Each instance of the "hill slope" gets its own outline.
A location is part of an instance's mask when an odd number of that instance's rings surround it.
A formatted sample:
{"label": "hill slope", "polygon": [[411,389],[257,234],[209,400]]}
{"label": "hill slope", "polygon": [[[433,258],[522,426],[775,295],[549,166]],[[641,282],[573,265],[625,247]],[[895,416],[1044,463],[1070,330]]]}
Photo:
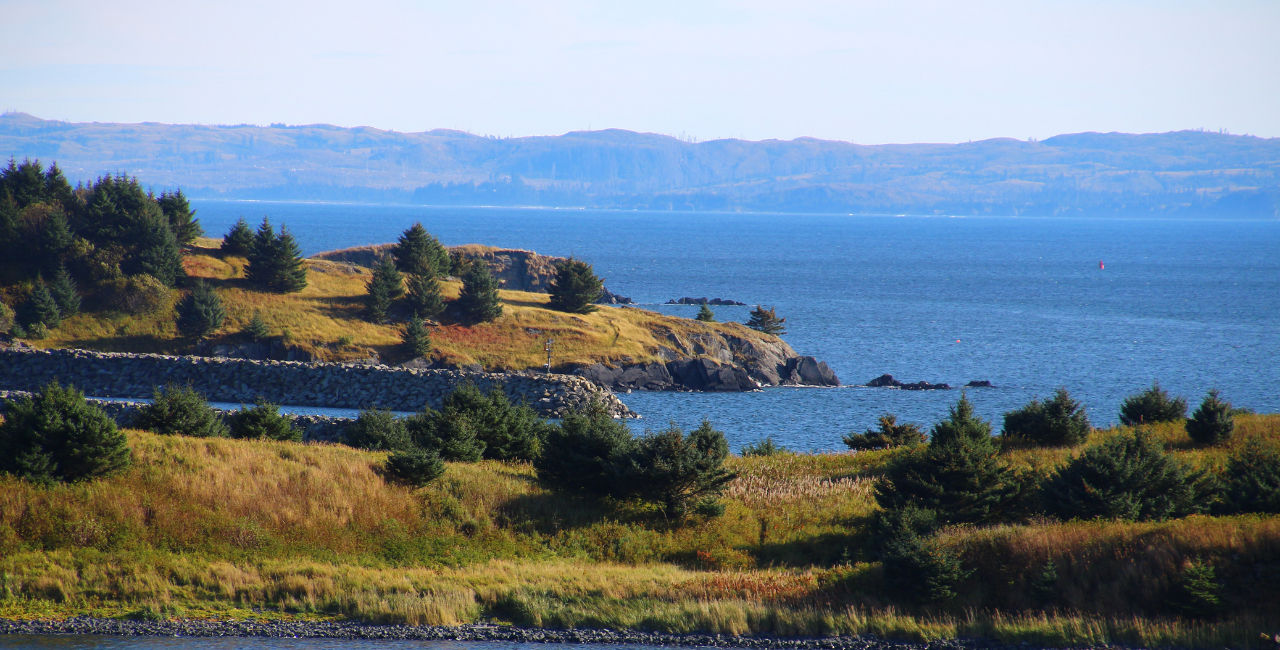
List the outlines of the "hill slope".
{"label": "hill slope", "polygon": [[1280,140],[1188,131],[1157,134],[1081,133],[1028,142],[1005,138],[958,144],[865,145],[805,138],[788,141],[718,140],[693,144],[666,136],[612,129],[542,137],[491,139],[448,129],[406,134],[367,127],[137,124],[64,123],[11,112],[0,117],[0,154],[58,160],[72,178],[87,179],[108,172],[124,171],[202,197],[376,201],[444,205],[564,205],[630,208],[951,214],[1059,214],[1202,215],[1268,218],[1280,217]]}

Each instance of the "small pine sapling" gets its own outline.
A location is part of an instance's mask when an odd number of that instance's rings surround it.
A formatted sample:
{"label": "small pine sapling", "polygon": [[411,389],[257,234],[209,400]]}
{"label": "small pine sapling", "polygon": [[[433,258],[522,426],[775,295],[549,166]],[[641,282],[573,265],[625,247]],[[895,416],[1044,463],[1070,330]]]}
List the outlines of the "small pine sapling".
{"label": "small pine sapling", "polygon": [[1198,444],[1205,445],[1213,445],[1228,441],[1234,432],[1234,422],[1233,409],[1231,404],[1220,399],[1220,393],[1215,389],[1211,389],[1202,402],[1185,423],[1185,429],[1191,439]]}

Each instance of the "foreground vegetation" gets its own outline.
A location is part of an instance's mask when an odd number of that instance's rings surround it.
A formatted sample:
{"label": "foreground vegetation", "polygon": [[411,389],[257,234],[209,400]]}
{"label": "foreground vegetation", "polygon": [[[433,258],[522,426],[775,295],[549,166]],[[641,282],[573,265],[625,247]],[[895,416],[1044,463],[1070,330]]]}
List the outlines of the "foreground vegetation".
{"label": "foreground vegetation", "polygon": [[[910,448],[833,454],[773,454],[727,458],[725,468],[737,475],[723,493],[724,514],[667,518],[658,506],[636,499],[602,499],[549,489],[526,462],[448,462],[443,476],[417,489],[384,477],[386,454],[333,445],[160,435],[128,430],[133,463],[128,470],[98,481],[48,487],[0,476],[0,616],[46,617],[85,613],[139,616],[268,616],[449,624],[486,617],[524,625],[639,627],[675,631],[799,634],[871,632],[919,638],[975,633],[1052,644],[1122,642],[1146,645],[1249,646],[1280,629],[1280,519],[1273,515],[1202,516],[1148,522],[1028,520],[1020,523],[946,526],[935,537],[965,568],[953,599],[922,604],[896,591],[875,551],[876,486],[888,467]],[[1216,472],[1251,439],[1280,443],[1280,415],[1240,415],[1231,440],[1211,448],[1191,443],[1181,421],[1149,426],[1153,439],[1179,462]],[[1217,569],[1211,587],[1222,600],[1223,609],[1200,618],[1176,615],[1177,594],[1203,565]],[[1058,467],[1088,448],[1084,446],[1010,449],[1003,456],[1015,467]],[[1093,432],[1089,446],[1131,434],[1123,428]]]}

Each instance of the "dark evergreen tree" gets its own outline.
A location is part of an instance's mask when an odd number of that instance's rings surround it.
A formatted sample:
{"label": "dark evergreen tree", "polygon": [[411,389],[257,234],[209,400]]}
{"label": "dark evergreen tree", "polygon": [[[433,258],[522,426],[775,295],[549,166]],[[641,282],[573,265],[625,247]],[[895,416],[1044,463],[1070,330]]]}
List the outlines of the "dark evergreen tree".
{"label": "dark evergreen tree", "polygon": [[8,410],[0,427],[0,468],[9,473],[39,483],[84,481],[111,475],[128,467],[132,458],[125,435],[119,431],[114,421],[99,408],[87,403],[81,393],[73,388],[50,383],[34,396],[8,402]]}
{"label": "dark evergreen tree", "polygon": [[81,305],[81,301],[76,284],[64,266],[60,266],[56,272],[50,292],[57,305],[62,318],[70,318],[79,312]]}
{"label": "dark evergreen tree", "polygon": [[746,324],[747,327],[764,333],[776,336],[780,336],[786,333],[784,325],[786,318],[780,318],[776,316],[776,308],[765,309],[758,304],[750,314],[749,319]]}
{"label": "dark evergreen tree", "polygon": [[35,285],[24,306],[23,313],[20,319],[23,326],[29,330],[35,325],[40,324],[49,329],[54,329],[61,323],[61,313],[54,297],[41,278],[37,278]]}
{"label": "dark evergreen tree", "polygon": [[374,267],[372,276],[366,286],[366,309],[367,317],[371,322],[380,323],[386,321],[387,313],[394,301],[403,295],[402,277],[391,258],[385,258]]}
{"label": "dark evergreen tree", "polygon": [[603,289],[603,281],[595,276],[591,265],[569,257],[559,268],[550,288],[550,300],[548,305],[550,309],[569,313],[586,314],[597,310],[593,303],[599,298]]}
{"label": "dark evergreen tree", "polygon": [[433,453],[446,460],[464,462],[476,462],[482,459],[485,449],[485,443],[480,439],[477,424],[472,419],[464,417],[448,417],[429,408],[428,408],[405,419],[405,426],[415,445],[422,450]]}
{"label": "dark evergreen tree", "polygon": [[938,538],[904,534],[889,541],[881,553],[881,558],[887,585],[892,592],[913,602],[922,604],[947,602],[955,598],[958,584],[968,576],[957,555]]}
{"label": "dark evergreen tree", "polygon": [[918,447],[894,459],[887,468],[885,478],[876,487],[876,500],[885,510],[911,506],[934,511],[946,523],[987,523],[998,521],[1007,515],[1006,509],[1016,496],[1008,467],[999,458],[998,448],[990,434],[990,424],[974,417],[971,405],[964,396],[951,408],[949,417],[933,427],[930,443],[924,447]]}
{"label": "dark evergreen tree", "polygon": [[1173,583],[1168,603],[1169,607],[1183,617],[1195,619],[1206,619],[1215,617],[1223,612],[1222,591],[1223,587],[1216,578],[1216,573],[1212,564],[1200,561],[1192,561],[1187,564]]}
{"label": "dark evergreen tree", "polygon": [[421,487],[442,476],[445,471],[445,466],[439,455],[423,449],[411,449],[391,453],[384,465],[384,470],[388,478],[415,487]]}
{"label": "dark evergreen tree", "polygon": [[270,285],[273,290],[280,293],[294,293],[302,291],[307,285],[305,262],[300,248],[286,226],[282,226],[280,234],[277,238],[275,246],[276,262],[274,266],[276,270],[275,277]]}
{"label": "dark evergreen tree", "polygon": [[200,437],[227,437],[228,430],[220,415],[209,406],[203,395],[189,386],[170,385],[154,388],[153,402],[140,408],[134,417],[131,426],[161,434]]}
{"label": "dark evergreen tree", "polygon": [[157,217],[153,216],[140,221],[137,228],[136,240],[138,244],[138,254],[133,269],[135,273],[151,275],[168,287],[174,287],[178,279],[186,276],[182,263],[182,255],[177,241],[166,220],[161,216]]}
{"label": "dark evergreen tree", "polygon": [[252,244],[247,253],[247,265],[245,270],[246,278],[251,282],[261,287],[269,286],[276,276],[277,272],[276,263],[278,257],[276,250],[277,237],[274,229],[271,225],[268,217],[264,217],[253,238]]}
{"label": "dark evergreen tree", "polygon": [[430,337],[419,316],[415,313],[406,325],[404,334],[402,338],[402,346],[406,354],[414,358],[423,357],[430,354],[432,347]]}
{"label": "dark evergreen tree", "polygon": [[[244,218],[240,218],[224,238],[220,248],[225,253],[230,255],[245,256],[251,252],[255,243],[255,238],[253,232]],[[274,239],[274,232],[272,238]]]}
{"label": "dark evergreen tree", "polygon": [[586,410],[569,412],[558,425],[549,428],[543,453],[535,459],[534,465],[539,479],[553,488],[596,495],[612,494],[617,488],[619,465],[635,445],[635,441],[627,425],[612,418],[599,402],[594,402]]}
{"label": "dark evergreen tree", "polygon": [[922,444],[926,440],[926,436],[919,426],[909,423],[897,423],[895,414],[886,414],[879,417],[877,429],[869,429],[864,433],[844,436],[843,441],[852,450],[866,450],[887,449],[905,446],[914,446]]}
{"label": "dark evergreen tree", "polygon": [[255,310],[251,319],[242,332],[251,339],[255,341],[260,341],[270,336],[270,328],[263,318],[259,310]]}
{"label": "dark evergreen tree", "polygon": [[449,253],[438,240],[427,232],[420,223],[416,223],[411,227],[403,232],[392,251],[397,269],[409,275],[435,278],[448,274],[451,264]]}
{"label": "dark evergreen tree", "polygon": [[1045,482],[1041,492],[1041,501],[1048,513],[1064,520],[1085,519],[1161,520],[1204,511],[1213,488],[1210,478],[1203,472],[1193,471],[1166,454],[1150,433],[1139,430],[1132,435],[1117,436],[1088,449],[1059,470]]}
{"label": "dark evergreen tree", "polygon": [[1020,409],[1005,413],[1002,436],[1010,441],[1023,442],[1047,446],[1070,446],[1085,443],[1092,429],[1083,405],[1071,398],[1065,388],[1058,388],[1052,399],[1042,403],[1036,398]]}
{"label": "dark evergreen tree", "polygon": [[770,435],[763,440],[752,443],[748,443],[743,446],[740,453],[742,457],[763,457],[786,453],[789,453],[787,448],[776,444]]}
{"label": "dark evergreen tree", "polygon": [[277,405],[259,400],[251,407],[243,407],[228,416],[230,437],[238,439],[263,439],[300,442],[304,433],[293,426],[291,419],[279,413]]}
{"label": "dark evergreen tree", "polygon": [[469,265],[462,278],[463,286],[459,297],[455,303],[463,319],[472,323],[481,323],[493,321],[502,315],[503,307],[498,295],[498,284],[491,274],[488,265],[481,260],[477,260]]}
{"label": "dark evergreen tree", "polygon": [[435,277],[422,275],[409,275],[407,279],[407,301],[410,308],[422,317],[435,320],[443,312],[446,306],[439,282]]}
{"label": "dark evergreen tree", "polygon": [[1220,393],[1215,389],[1211,389],[1190,419],[1185,422],[1185,429],[1191,439],[1198,444],[1209,445],[1225,442],[1231,437],[1234,431],[1234,418],[1231,404],[1220,399]]}
{"label": "dark evergreen tree", "polygon": [[1229,458],[1226,469],[1222,476],[1222,499],[1215,509],[1219,514],[1240,514],[1251,513],[1280,514],[1280,448],[1271,442],[1264,442],[1257,438],[1250,438]]}
{"label": "dark evergreen tree", "polygon": [[41,238],[39,244],[39,253],[41,261],[38,267],[52,274],[61,266],[66,253],[70,248],[73,240],[73,236],[69,228],[66,217],[60,209],[54,209],[47,214],[41,233]]}
{"label": "dark evergreen tree", "polygon": [[1138,394],[1127,397],[1121,404],[1120,419],[1123,424],[1130,426],[1175,421],[1185,417],[1187,405],[1185,398],[1171,398],[1159,385],[1157,380],[1151,388]]}
{"label": "dark evergreen tree", "polygon": [[225,311],[220,298],[212,286],[198,279],[192,289],[179,303],[176,310],[176,322],[178,329],[183,335],[194,338],[202,338],[208,336],[222,326],[225,318]]}
{"label": "dark evergreen tree", "polygon": [[[529,461],[537,458],[550,426],[531,408],[524,404],[513,405],[501,389],[495,388],[486,395],[472,384],[463,384],[447,397],[438,412],[426,410],[410,425],[416,440],[431,441],[422,443],[424,447],[442,449],[447,445],[443,442],[457,436],[468,437],[467,432],[473,433],[477,443],[478,453],[484,458],[506,461],[519,460]],[[462,446],[467,450],[464,454],[448,451],[440,451],[443,457],[455,460],[467,460],[474,446],[467,440]]]}
{"label": "dark evergreen tree", "polygon": [[189,202],[180,189],[173,192],[163,192],[157,200],[171,230],[180,245],[189,245],[205,233],[198,220],[194,218],[195,211],[191,208]]}
{"label": "dark evergreen tree", "polygon": [[715,429],[706,420],[687,436],[676,426],[644,436],[635,442],[618,471],[619,479],[614,488],[615,492],[630,493],[661,508],[665,517],[683,518],[690,504],[719,496],[736,475],[723,467],[723,462],[729,455],[729,448],[723,433]]}
{"label": "dark evergreen tree", "polygon": [[416,449],[402,420],[396,418],[390,410],[374,408],[361,410],[356,420],[346,427],[341,438],[342,443],[358,449],[396,451],[406,451]]}
{"label": "dark evergreen tree", "polygon": [[704,303],[697,314],[695,319],[702,322],[712,323],[716,322],[714,312]]}

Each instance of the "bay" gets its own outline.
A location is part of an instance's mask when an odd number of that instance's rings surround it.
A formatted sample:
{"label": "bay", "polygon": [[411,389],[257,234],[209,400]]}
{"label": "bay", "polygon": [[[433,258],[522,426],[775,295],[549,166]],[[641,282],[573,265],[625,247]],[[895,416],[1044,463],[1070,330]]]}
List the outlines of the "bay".
{"label": "bay", "polygon": [[[390,241],[417,220],[448,245],[478,243],[581,258],[592,264],[611,290],[639,301],[642,308],[692,318],[698,307],[661,305],[676,297],[719,297],[775,307],[787,321],[786,340],[799,352],[826,361],[846,384],[861,384],[885,372],[905,381],[945,382],[957,387],[971,380],[990,380],[997,388],[967,390],[979,413],[999,425],[1000,414],[1063,385],[1086,404],[1095,426],[1115,422],[1121,399],[1157,381],[1195,406],[1207,390],[1217,387],[1234,404],[1268,413],[1280,408],[1280,220],[1193,220],[981,217],[973,218],[476,208],[219,201],[193,201],[208,233],[221,236],[241,215],[256,225],[264,215],[290,228],[306,253]],[[838,388],[774,388],[747,394],[632,393],[619,396],[644,417],[635,427],[696,426],[704,417],[725,432],[734,447],[769,436],[794,450],[815,451],[841,449],[840,435],[869,427],[885,411],[927,425],[945,416],[960,391],[920,392],[846,387]],[[750,307],[718,307],[717,319],[745,321]]]}

